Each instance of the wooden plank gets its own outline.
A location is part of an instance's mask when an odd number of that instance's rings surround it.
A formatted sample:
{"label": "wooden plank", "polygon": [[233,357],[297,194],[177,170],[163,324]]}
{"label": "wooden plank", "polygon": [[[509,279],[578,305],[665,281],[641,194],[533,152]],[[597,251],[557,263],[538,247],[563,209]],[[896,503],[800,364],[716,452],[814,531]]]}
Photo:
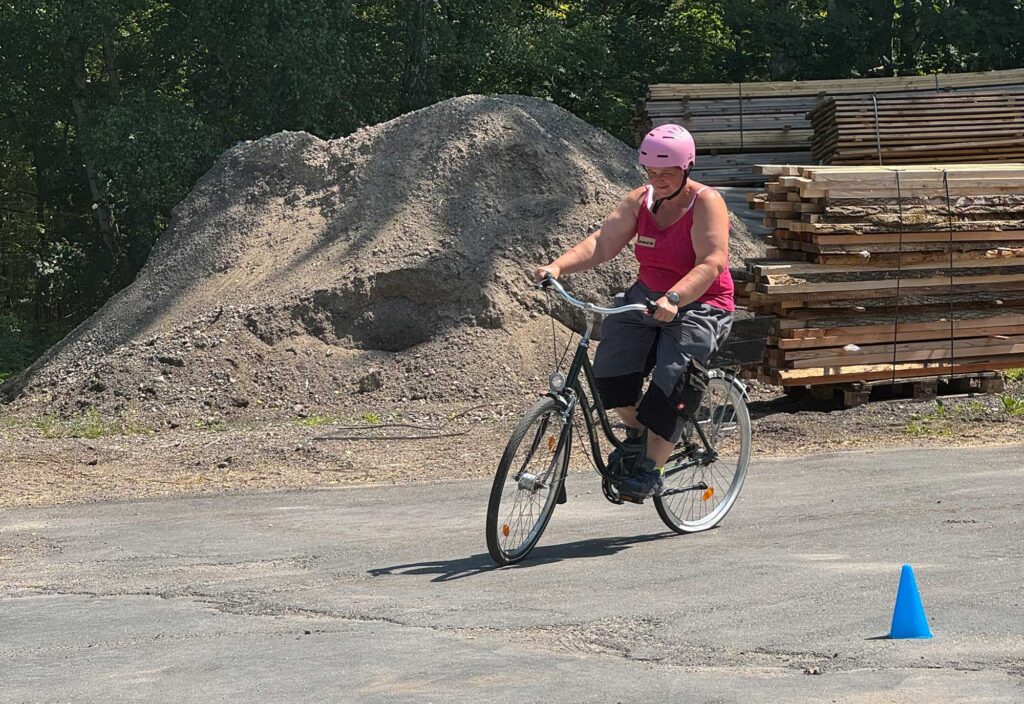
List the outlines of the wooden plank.
{"label": "wooden plank", "polygon": [[900,266],[866,266],[854,268],[839,268],[827,265],[788,261],[758,262],[752,259],[747,268],[757,277],[800,277],[805,282],[832,281],[838,279],[858,279],[876,275],[891,278],[895,276],[907,277],[920,276],[922,272],[937,272],[1002,271],[1010,267],[1016,272],[1024,274],[1024,265],[1015,258],[987,258],[949,263],[949,254],[943,253],[943,257],[937,261],[911,264]]}
{"label": "wooden plank", "polygon": [[[1024,294],[1017,300],[990,299],[986,301],[943,301],[938,303],[913,306],[894,306],[892,299],[885,305],[869,308],[860,307],[826,308],[802,308],[788,311],[788,317],[776,319],[773,323],[774,335],[787,337],[821,328],[843,328],[866,327],[869,331],[888,327],[898,323],[902,326],[917,322],[948,321],[950,317],[956,320],[966,320],[987,315],[996,316],[1024,314]],[[999,305],[994,300],[1003,300]]]}
{"label": "wooden plank", "polygon": [[856,280],[831,283],[785,284],[758,284],[756,291],[770,296],[781,295],[791,297],[801,294],[843,293],[902,289],[906,291],[921,288],[940,288],[944,286],[953,287],[974,285],[1017,284],[1024,286],[1024,274],[1018,272],[1007,274],[995,274],[943,276],[932,276],[925,278],[913,278],[903,277],[865,281]]}
{"label": "wooden plank", "polygon": [[[1006,348],[1024,346],[1024,335],[1018,334],[997,333],[988,336],[942,337],[919,340],[897,340],[896,354],[925,352],[931,353],[937,350],[943,354],[949,355],[951,351],[954,356],[966,356],[982,349],[1004,353]],[[819,348],[773,349],[778,359],[793,363],[810,360],[822,360],[833,358],[856,360],[860,357],[869,357],[881,354],[893,356],[893,343],[865,343],[848,343],[840,346]],[[827,366],[833,363],[822,361],[820,366]],[[940,335],[942,331],[934,331]],[[930,358],[925,356],[918,359]],[[1019,351],[1024,354],[1024,349]]]}
{"label": "wooden plank", "polygon": [[946,361],[931,363],[912,363],[856,365],[852,366],[828,368],[811,368],[796,370],[773,370],[767,375],[774,384],[783,386],[798,385],[812,385],[857,380],[864,381],[929,375],[938,376],[1004,369],[1016,368],[1024,366],[1024,356],[1008,356],[993,360],[972,360],[968,363],[960,363],[951,365]]}
{"label": "wooden plank", "polygon": [[[953,232],[969,232],[1018,231],[1024,221],[1018,218],[998,220],[955,220],[951,223],[943,222],[943,216],[929,218],[919,217],[912,221],[906,220],[900,225],[897,214],[887,218],[879,216],[869,221],[836,223],[830,222],[807,222],[790,219],[779,219],[779,227],[795,232],[803,232],[809,234],[846,234],[850,235],[895,234],[898,241],[900,227],[905,238],[908,233],[923,232],[935,233],[940,232],[939,228],[948,223]],[[946,230],[947,240],[950,233]]]}
{"label": "wooden plank", "polygon": [[[1024,341],[1002,344],[975,345],[959,344],[966,341],[953,340],[953,344],[937,345],[927,349],[896,351],[895,356],[896,363],[928,361],[944,361],[982,357],[991,358],[996,355],[1019,356],[1024,354]],[[830,356],[821,355],[813,359],[792,361],[786,360],[786,367],[791,369],[824,368],[861,364],[878,364],[891,362],[895,355],[890,351],[875,354],[847,353]]]}
{"label": "wooden plank", "polygon": [[1006,71],[954,74],[937,74],[922,76],[850,79],[833,79],[733,84],[656,84],[649,87],[648,94],[649,99],[675,98],[682,96],[693,98],[718,98],[776,96],[814,95],[825,93],[836,95],[854,93],[877,93],[912,90],[934,90],[945,87],[994,86],[1024,82],[1024,69],[1012,69]]}
{"label": "wooden plank", "polygon": [[1024,289],[1024,283],[1017,281],[1004,282],[997,288],[988,283],[973,283],[950,287],[948,277],[942,285],[924,285],[917,287],[902,285],[867,287],[852,290],[799,292],[795,291],[785,291],[786,287],[779,287],[780,291],[770,294],[757,290],[751,293],[752,300],[759,304],[781,304],[792,308],[815,307],[870,307],[880,305],[891,305],[897,297],[903,305],[921,305],[933,301],[937,303],[952,297],[973,302],[979,300],[1017,300]]}
{"label": "wooden plank", "polygon": [[981,328],[962,328],[954,330],[951,336],[948,324],[944,329],[937,327],[922,331],[906,330],[903,325],[893,324],[884,331],[871,333],[859,331],[842,335],[829,335],[825,334],[792,339],[775,339],[771,342],[781,350],[812,350],[831,347],[843,347],[851,344],[860,346],[890,342],[921,342],[952,338],[961,339],[978,336],[1007,335],[1024,335],[1024,325],[993,326]]}
{"label": "wooden plank", "polygon": [[[866,334],[862,333],[843,336],[811,337],[796,339],[785,339],[771,338],[770,343],[787,352],[801,350],[820,350],[833,347],[842,348],[848,345],[864,346],[889,342],[933,342],[939,339],[947,340],[950,338],[948,328],[943,338],[943,331],[933,330],[922,332],[906,332],[897,325],[893,325],[887,333]],[[980,329],[955,331],[951,337],[955,339],[963,339],[975,336],[981,331],[989,335],[1015,335],[1024,334],[1024,326],[1006,326]]]}
{"label": "wooden plank", "polygon": [[[939,250],[929,251],[879,252],[874,251],[854,254],[848,253],[806,253],[810,262],[822,265],[855,268],[866,266],[882,266],[890,268],[899,268],[910,265],[947,263],[951,260],[955,263],[973,263],[993,259],[1024,259],[1024,248],[1013,249],[1007,248],[991,249],[984,248],[972,251],[960,250],[951,252]],[[778,259],[787,258],[780,253]]]}
{"label": "wooden plank", "polygon": [[986,242],[1024,242],[1024,230],[999,230],[954,231],[951,235],[948,231],[932,231],[893,233],[856,233],[834,234],[814,234],[809,241],[818,246],[826,246],[839,245],[858,246],[880,244],[916,244]]}

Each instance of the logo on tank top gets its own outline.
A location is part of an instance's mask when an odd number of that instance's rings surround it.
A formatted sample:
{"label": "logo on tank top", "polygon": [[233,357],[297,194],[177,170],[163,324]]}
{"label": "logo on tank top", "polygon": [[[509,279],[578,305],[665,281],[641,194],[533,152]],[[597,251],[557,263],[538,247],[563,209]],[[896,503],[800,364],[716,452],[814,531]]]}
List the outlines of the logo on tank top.
{"label": "logo on tank top", "polygon": [[638,236],[637,241],[637,246],[652,248],[656,246],[656,241],[654,238],[645,236]]}

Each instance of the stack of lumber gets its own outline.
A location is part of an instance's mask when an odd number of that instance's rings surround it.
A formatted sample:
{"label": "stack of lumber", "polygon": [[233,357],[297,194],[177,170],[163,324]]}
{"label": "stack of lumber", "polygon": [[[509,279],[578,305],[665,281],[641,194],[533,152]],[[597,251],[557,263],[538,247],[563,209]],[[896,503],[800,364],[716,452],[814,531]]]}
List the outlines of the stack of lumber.
{"label": "stack of lumber", "polygon": [[968,94],[934,94],[903,97],[881,96],[829,97],[807,115],[815,132],[811,144],[811,156],[817,164],[898,164],[1021,161],[1024,157],[1024,94],[1000,91]]}
{"label": "stack of lumber", "polygon": [[936,166],[867,167],[762,167],[771,178],[764,193],[750,199],[753,207],[765,212],[765,223],[774,228],[770,239],[775,259],[750,261],[746,294],[754,311],[777,315],[761,374],[766,381],[784,386],[940,376],[1024,367],[1024,164],[957,164]]}
{"label": "stack of lumber", "polygon": [[634,128],[637,141],[652,127],[668,123],[681,124],[694,134],[699,152],[694,178],[712,185],[762,184],[766,180],[751,168],[756,164],[787,164],[814,163],[811,153],[814,128],[807,114],[825,97],[850,96],[879,94],[899,98],[939,93],[944,95],[997,89],[1002,92],[1024,94],[1024,69],[977,73],[880,78],[716,84],[657,84],[649,86],[647,98],[638,102]]}

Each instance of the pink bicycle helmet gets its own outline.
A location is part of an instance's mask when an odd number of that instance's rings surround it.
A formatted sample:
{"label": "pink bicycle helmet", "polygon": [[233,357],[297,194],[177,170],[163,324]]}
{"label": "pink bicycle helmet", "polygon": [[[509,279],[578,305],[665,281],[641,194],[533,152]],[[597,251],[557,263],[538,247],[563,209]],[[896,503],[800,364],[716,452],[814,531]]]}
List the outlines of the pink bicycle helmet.
{"label": "pink bicycle helmet", "polygon": [[639,160],[642,166],[653,168],[680,167],[686,172],[695,164],[696,150],[694,141],[690,133],[684,128],[675,124],[665,124],[655,128],[646,135],[639,148]]}

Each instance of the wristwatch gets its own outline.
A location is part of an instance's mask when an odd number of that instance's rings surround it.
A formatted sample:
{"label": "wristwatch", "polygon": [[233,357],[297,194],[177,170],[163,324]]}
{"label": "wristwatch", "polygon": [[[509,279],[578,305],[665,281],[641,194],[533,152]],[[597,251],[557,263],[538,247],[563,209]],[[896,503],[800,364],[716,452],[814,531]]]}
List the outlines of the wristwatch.
{"label": "wristwatch", "polygon": [[672,306],[678,306],[680,302],[680,298],[678,292],[671,291],[665,294],[666,299]]}

